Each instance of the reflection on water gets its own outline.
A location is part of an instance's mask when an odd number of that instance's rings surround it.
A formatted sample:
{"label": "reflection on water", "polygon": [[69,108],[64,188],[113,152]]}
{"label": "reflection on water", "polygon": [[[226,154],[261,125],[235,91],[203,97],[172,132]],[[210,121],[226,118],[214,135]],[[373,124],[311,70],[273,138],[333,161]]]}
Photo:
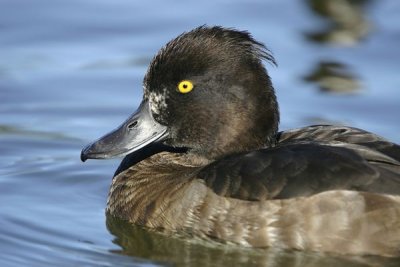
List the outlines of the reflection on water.
{"label": "reflection on water", "polygon": [[[318,44],[334,44],[344,46],[354,46],[367,36],[371,27],[366,14],[366,7],[371,0],[306,0],[305,2],[308,8],[316,15],[323,18],[326,23],[324,29],[317,29],[312,32],[304,33],[308,40]],[[357,77],[351,73],[347,65],[341,62],[323,59],[318,63],[311,72],[303,77],[303,80],[317,85],[321,92],[348,93],[353,93],[361,89],[361,83]]]}
{"label": "reflection on water", "polygon": [[[392,1],[375,1],[377,8],[367,9],[368,1],[339,1],[335,0],[297,1],[290,0],[274,1],[193,1],[182,6],[182,1],[132,1],[80,0],[58,1],[51,0],[27,1],[2,0],[0,11],[0,209],[0,267],[45,266],[147,266],[175,264],[179,266],[270,266],[274,267],[301,266],[400,266],[398,261],[379,258],[339,258],[316,253],[247,249],[240,247],[177,237],[170,237],[108,218],[106,229],[104,211],[112,175],[118,165],[118,161],[92,161],[83,165],[79,158],[80,150],[85,144],[109,130],[133,111],[142,98],[141,84],[148,62],[158,49],[177,34],[203,24],[228,26],[250,31],[255,37],[273,50],[280,64],[279,69],[269,68],[280,102],[283,129],[318,123],[350,122],[354,126],[367,129],[395,141],[400,142],[398,77],[399,17]],[[305,77],[306,81],[317,85],[325,92],[352,90],[360,86],[359,76],[368,90],[358,90],[355,97],[337,96],[306,90],[308,84],[299,81],[296,77]],[[323,32],[310,33],[310,41],[305,42],[302,33],[317,21],[315,14],[322,16],[330,23]],[[376,31],[369,31],[367,17],[380,26]],[[334,44],[359,44],[351,48],[328,46]],[[306,3],[313,13],[304,12]],[[368,35],[368,42],[358,42]],[[312,72],[305,76],[304,70]]]}
{"label": "reflection on water", "polygon": [[313,42],[322,43],[332,43],[341,45],[352,46],[367,36],[370,30],[371,26],[365,15],[365,10],[366,6],[370,0],[306,0],[307,5],[315,14],[320,16],[326,20],[327,24],[324,29],[318,29],[313,32],[306,34],[306,37]]}
{"label": "reflection on water", "polygon": [[121,247],[121,250],[115,250],[114,253],[128,255],[136,257],[150,259],[154,262],[167,263],[172,263],[178,266],[260,266],[270,267],[299,266],[315,267],[328,266],[363,267],[372,266],[396,266],[396,260],[377,257],[338,257],[332,256],[309,252],[291,251],[286,251],[274,249],[255,249],[245,248],[230,244],[222,244],[211,241],[204,241],[194,237],[183,237],[166,235],[136,226],[111,216],[107,216],[107,225],[108,229],[115,237],[113,242]]}
{"label": "reflection on water", "polygon": [[315,68],[310,74],[304,77],[304,80],[310,82],[317,84],[322,92],[345,93],[353,93],[361,88],[360,82],[349,70],[347,66],[341,63],[335,62],[319,62]]}

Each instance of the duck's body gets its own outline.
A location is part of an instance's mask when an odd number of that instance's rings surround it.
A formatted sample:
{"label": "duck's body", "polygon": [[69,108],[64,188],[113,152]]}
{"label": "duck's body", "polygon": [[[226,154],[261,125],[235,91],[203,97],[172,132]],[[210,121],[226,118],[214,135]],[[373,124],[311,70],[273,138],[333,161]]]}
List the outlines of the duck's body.
{"label": "duck's body", "polygon": [[[186,154],[167,152],[155,154],[120,172],[114,177],[108,200],[107,212],[112,215],[146,227],[193,233],[205,237],[210,237],[254,247],[272,247],[304,249],[339,253],[360,254],[399,255],[400,233],[400,200],[399,177],[400,165],[398,159],[399,147],[381,139],[375,135],[353,128],[329,126],[315,126],[281,133],[276,147],[229,157],[213,162]],[[397,160],[381,153],[376,149],[396,153]],[[122,165],[129,166],[129,156]]]}
{"label": "duck's body", "polygon": [[[303,249],[339,253],[400,256],[400,147],[373,134],[355,128],[332,126],[315,126],[277,133],[279,117],[275,96],[269,78],[260,62],[260,57],[272,60],[261,44],[255,41],[246,33],[216,27],[212,28],[200,27],[173,40],[154,58],[145,80],[145,96],[139,110],[118,129],[85,149],[81,158],[103,158],[131,153],[124,159],[113,180],[108,200],[107,213],[147,227],[185,232],[254,247],[272,247]],[[155,142],[163,146],[155,148],[149,145]]]}

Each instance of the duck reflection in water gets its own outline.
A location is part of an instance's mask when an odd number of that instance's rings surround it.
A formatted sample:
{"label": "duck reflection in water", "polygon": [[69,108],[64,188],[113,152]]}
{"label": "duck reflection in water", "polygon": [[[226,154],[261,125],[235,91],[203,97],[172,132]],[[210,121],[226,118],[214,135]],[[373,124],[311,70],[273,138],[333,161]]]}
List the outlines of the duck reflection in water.
{"label": "duck reflection in water", "polygon": [[275,64],[274,59],[264,45],[253,39],[249,33],[220,27],[203,26],[181,35],[164,46],[152,61],[144,80],[144,97],[139,109],[117,129],[82,150],[81,160],[126,156],[113,179],[107,205],[107,212],[110,216],[152,229],[159,229],[166,233],[184,233],[206,239],[213,239],[248,247],[308,250],[341,254],[400,256],[400,147],[374,134],[352,127],[320,125],[278,132],[279,114],[275,92],[262,60]]}
{"label": "duck reflection in water", "polygon": [[312,73],[304,77],[304,80],[308,82],[312,82],[317,84],[321,92],[328,93],[335,93],[346,94],[358,92],[361,88],[361,83],[355,75],[350,72],[345,64],[336,62],[322,61],[315,68]]}
{"label": "duck reflection in water", "polygon": [[229,244],[223,244],[215,240],[204,240],[188,234],[180,234],[176,233],[172,234],[164,233],[160,230],[155,230],[132,224],[126,221],[107,214],[107,227],[111,234],[115,236],[113,243],[119,246],[121,249],[112,250],[113,253],[131,256],[137,258],[149,260],[155,263],[160,263],[163,267],[164,265],[201,267],[206,266],[244,266],[248,267],[257,266],[273,267],[292,266],[320,267],[322,266],[329,267],[344,266],[348,267],[397,266],[399,260],[392,258],[370,256],[366,257],[331,255],[300,251],[288,251],[272,248],[264,249],[246,248]]}
{"label": "duck reflection in water", "polygon": [[311,11],[326,21],[326,27],[310,33],[305,34],[308,40],[318,43],[325,44],[334,44],[344,46],[353,46],[369,34],[371,26],[365,15],[366,7],[372,1],[368,0],[306,0],[305,2]]}
{"label": "duck reflection in water", "polygon": [[[333,45],[338,46],[351,47],[356,45],[366,38],[370,31],[370,23],[366,18],[366,7],[373,1],[367,0],[306,0],[305,2],[308,8],[316,15],[324,19],[324,29],[319,29],[304,34],[307,40],[317,44],[329,46]],[[349,93],[353,94],[362,89],[362,84],[358,77],[351,72],[347,64],[326,59],[319,60],[312,72],[304,77],[304,81],[315,83],[319,88],[321,92],[336,93]]]}

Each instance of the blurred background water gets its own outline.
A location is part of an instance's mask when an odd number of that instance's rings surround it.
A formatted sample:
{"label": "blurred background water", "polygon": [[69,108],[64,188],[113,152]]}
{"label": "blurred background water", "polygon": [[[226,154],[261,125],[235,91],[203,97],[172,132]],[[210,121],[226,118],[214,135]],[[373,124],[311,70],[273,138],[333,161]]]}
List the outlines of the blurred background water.
{"label": "blurred background water", "polygon": [[116,221],[105,221],[104,209],[111,177],[120,161],[92,161],[82,164],[79,159],[80,150],[83,146],[116,126],[135,110],[141,98],[141,82],[149,62],[160,47],[180,33],[203,24],[228,26],[250,31],[256,39],[266,44],[273,52],[279,64],[278,68],[267,66],[276,88],[281,110],[281,130],[318,123],[346,124],[372,131],[396,142],[400,142],[400,74],[400,2],[395,0],[259,0],[171,1],[39,0],[35,1],[1,0],[0,5],[0,266],[243,266],[399,266],[400,260],[375,257],[338,257],[313,253],[249,249],[206,243],[196,240],[183,240],[178,237],[167,237]]}

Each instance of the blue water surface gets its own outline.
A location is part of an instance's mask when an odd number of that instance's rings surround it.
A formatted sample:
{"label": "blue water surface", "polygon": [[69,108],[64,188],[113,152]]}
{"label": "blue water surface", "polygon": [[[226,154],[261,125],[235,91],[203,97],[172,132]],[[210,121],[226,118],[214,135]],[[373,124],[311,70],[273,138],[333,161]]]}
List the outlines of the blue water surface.
{"label": "blue water surface", "polygon": [[158,49],[175,36],[203,24],[232,27],[251,32],[256,39],[266,44],[273,52],[280,67],[267,66],[277,92],[281,113],[281,129],[285,129],[319,123],[346,124],[368,130],[400,143],[400,77],[399,72],[400,52],[400,2],[393,0],[328,0],[278,1],[266,0],[170,1],[40,0],[36,1],[2,0],[0,6],[0,266],[303,266],[367,266],[376,265],[399,266],[399,260],[374,257],[340,257],[315,253],[250,249],[165,236],[119,222],[106,222],[104,211],[111,178],[120,160],[80,162],[79,155],[82,147],[115,127],[134,111],[141,99],[142,89],[141,83],[149,62]]}

